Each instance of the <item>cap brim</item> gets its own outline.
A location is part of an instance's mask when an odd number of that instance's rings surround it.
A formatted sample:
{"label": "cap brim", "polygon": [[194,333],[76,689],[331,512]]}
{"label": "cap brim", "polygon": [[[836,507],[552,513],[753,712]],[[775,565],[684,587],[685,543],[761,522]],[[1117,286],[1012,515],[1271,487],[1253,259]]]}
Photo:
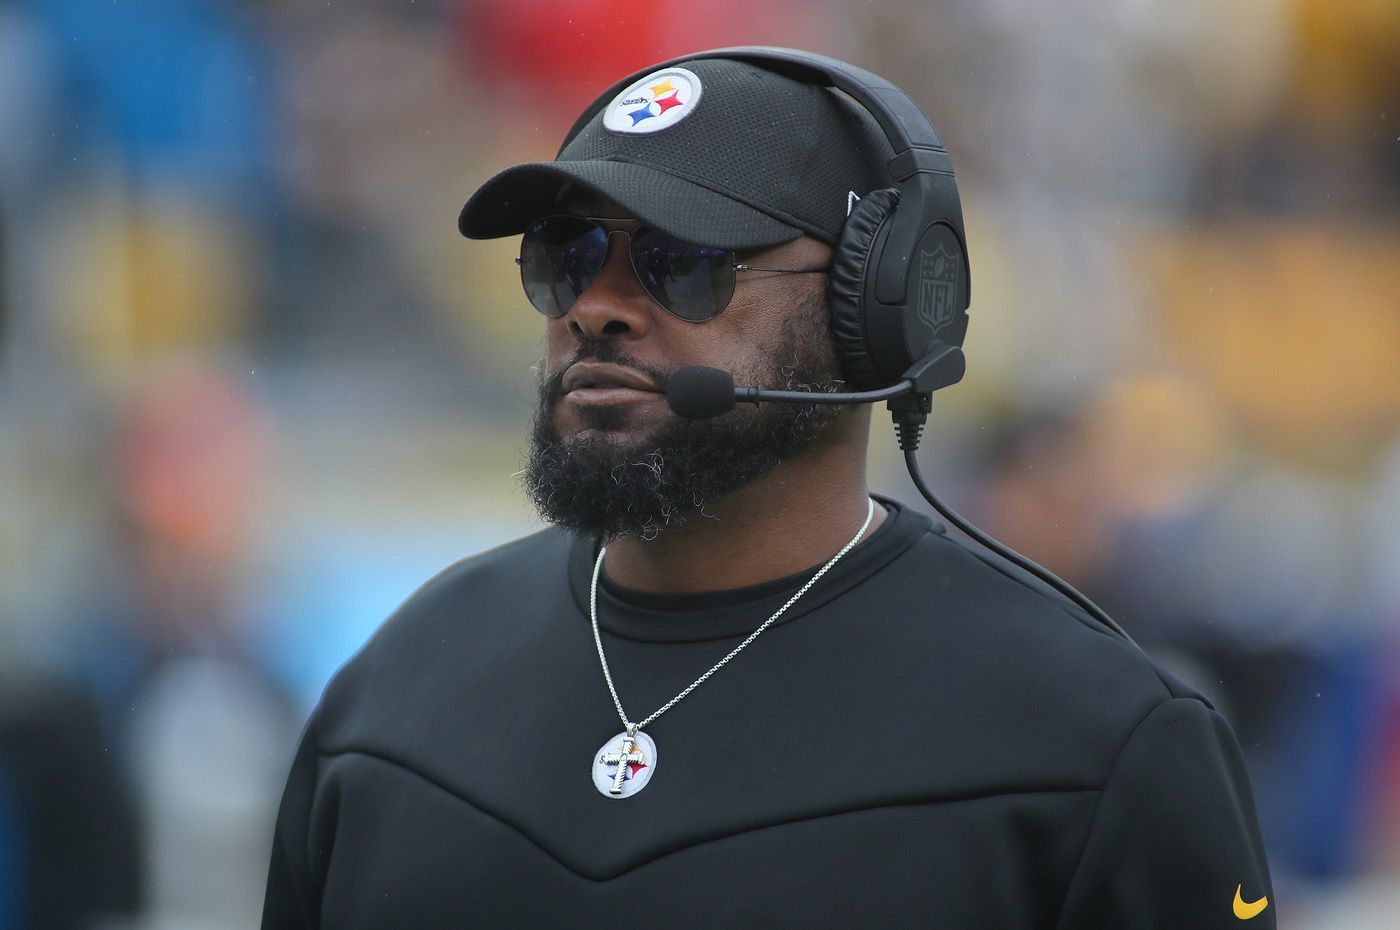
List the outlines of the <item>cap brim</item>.
{"label": "cap brim", "polygon": [[797,239],[803,231],[730,197],[684,179],[641,165],[609,159],[526,163],[507,168],[484,183],[466,202],[459,217],[459,231],[468,238],[487,239],[522,233],[530,222],[555,211],[559,191],[565,183],[573,182],[594,193],[610,199],[634,217],[673,236],[689,242],[733,250],[749,250],[770,247]]}

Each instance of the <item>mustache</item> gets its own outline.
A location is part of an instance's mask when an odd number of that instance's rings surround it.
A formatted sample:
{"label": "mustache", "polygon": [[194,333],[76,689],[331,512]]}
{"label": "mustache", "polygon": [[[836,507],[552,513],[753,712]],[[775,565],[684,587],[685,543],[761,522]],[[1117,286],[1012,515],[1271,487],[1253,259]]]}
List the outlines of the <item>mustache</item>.
{"label": "mustache", "polygon": [[562,396],[562,381],[565,374],[572,365],[584,360],[591,360],[628,367],[643,373],[660,385],[665,385],[672,372],[657,367],[641,361],[627,354],[616,340],[584,342],[571,358],[542,380],[540,386],[540,397],[547,407],[552,407]]}

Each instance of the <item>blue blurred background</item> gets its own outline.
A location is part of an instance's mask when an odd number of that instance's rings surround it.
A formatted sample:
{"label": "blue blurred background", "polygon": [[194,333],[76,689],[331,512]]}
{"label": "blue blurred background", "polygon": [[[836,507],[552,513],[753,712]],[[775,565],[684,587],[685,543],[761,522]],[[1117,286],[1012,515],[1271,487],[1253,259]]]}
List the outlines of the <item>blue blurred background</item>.
{"label": "blue blurred background", "polygon": [[[974,276],[968,380],[939,396],[924,457],[932,483],[975,521],[1095,595],[1142,642],[1225,708],[1247,753],[1285,928],[1384,927],[1400,912],[1400,58],[1400,4],[1392,0],[1060,0],[875,0],[860,4],[810,0],[0,0],[0,928],[231,928],[256,926],[276,804],[301,724],[330,674],[416,585],[452,560],[539,527],[517,484],[542,329],[515,279],[514,240],[469,244],[455,233],[456,210],[478,182],[514,160],[550,157],[577,110],[613,79],[665,56],[728,43],[792,44],[854,60],[910,90],[948,140],[963,188]],[[872,451],[874,486],[914,502],[888,426],[878,425]]]}

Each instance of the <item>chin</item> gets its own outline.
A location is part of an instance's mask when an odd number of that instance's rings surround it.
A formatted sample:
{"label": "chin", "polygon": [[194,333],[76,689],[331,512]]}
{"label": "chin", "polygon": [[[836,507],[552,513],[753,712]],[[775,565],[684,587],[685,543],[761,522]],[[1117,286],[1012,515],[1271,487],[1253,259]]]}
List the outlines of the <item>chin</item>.
{"label": "chin", "polygon": [[565,441],[591,434],[597,434],[622,438],[631,434],[638,434],[646,427],[654,427],[653,423],[630,405],[591,404],[586,406],[580,405],[562,405],[556,410],[554,420],[557,436]]}

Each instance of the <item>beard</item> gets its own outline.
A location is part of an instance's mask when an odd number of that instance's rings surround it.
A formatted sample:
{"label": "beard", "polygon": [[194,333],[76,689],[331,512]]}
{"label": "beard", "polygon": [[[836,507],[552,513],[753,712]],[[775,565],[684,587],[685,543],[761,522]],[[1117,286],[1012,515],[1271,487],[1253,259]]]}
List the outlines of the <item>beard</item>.
{"label": "beard", "polygon": [[[525,489],[543,519],[582,535],[611,539],[628,534],[648,539],[705,513],[710,503],[773,471],[789,457],[812,443],[840,413],[833,406],[781,404],[739,408],[710,420],[689,420],[669,413],[665,422],[640,441],[608,435],[626,422],[626,412],[616,407],[585,407],[580,411],[590,429],[586,434],[561,440],[554,425],[554,413],[562,395],[562,376],[572,363],[589,358],[633,367],[664,385],[669,374],[625,355],[618,339],[584,342],[575,358],[548,377],[541,375],[538,405],[533,419],[530,455],[522,476]],[[735,373],[742,383],[793,390],[836,391],[842,384],[836,351],[827,325],[824,292],[805,302],[783,324],[779,346],[760,346],[762,362],[753,370]]]}

